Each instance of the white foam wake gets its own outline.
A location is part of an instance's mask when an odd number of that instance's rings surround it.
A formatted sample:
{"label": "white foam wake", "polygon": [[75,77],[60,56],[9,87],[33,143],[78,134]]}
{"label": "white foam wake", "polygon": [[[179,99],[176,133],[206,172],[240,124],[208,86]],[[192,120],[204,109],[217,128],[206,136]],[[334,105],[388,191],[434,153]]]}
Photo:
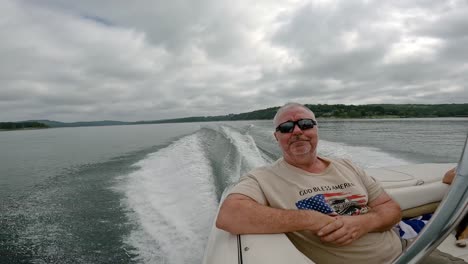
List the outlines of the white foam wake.
{"label": "white foam wake", "polygon": [[397,166],[402,165],[409,164],[409,162],[403,159],[395,157],[377,148],[371,147],[352,146],[344,143],[332,142],[321,139],[319,143],[318,152],[322,155],[332,157],[341,158],[345,158],[351,160],[358,165],[364,168],[374,168],[392,166]]}
{"label": "white foam wake", "polygon": [[206,241],[217,206],[212,170],[209,160],[205,157],[198,134],[192,134],[177,141],[171,145],[152,154],[136,164],[140,169],[130,174],[123,188],[127,198],[125,202],[131,212],[130,216],[139,228],[133,231],[126,242],[137,249],[138,258],[144,263],[167,263],[176,264],[201,262]]}
{"label": "white foam wake", "polygon": [[237,148],[237,150],[241,157],[241,162],[239,166],[238,174],[239,176],[256,167],[262,166],[270,162],[270,161],[265,160],[265,158],[257,147],[254,139],[250,135],[246,134],[242,134],[238,131],[232,128],[223,125],[222,130],[226,136],[230,139],[232,144]]}

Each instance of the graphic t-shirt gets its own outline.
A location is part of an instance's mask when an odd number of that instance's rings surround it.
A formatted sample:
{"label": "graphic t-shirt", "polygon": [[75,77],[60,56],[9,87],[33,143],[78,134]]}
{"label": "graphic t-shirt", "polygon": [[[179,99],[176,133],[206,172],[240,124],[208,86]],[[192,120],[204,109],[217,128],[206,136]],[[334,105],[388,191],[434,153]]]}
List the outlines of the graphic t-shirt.
{"label": "graphic t-shirt", "polygon": [[[250,197],[261,204],[282,209],[315,210],[330,215],[352,215],[366,214],[370,209],[367,204],[378,197],[383,191],[381,185],[372,178],[366,175],[364,171],[346,160],[333,160],[322,158],[330,164],[322,173],[311,173],[295,167],[280,159],[271,165],[255,169],[244,175],[232,189],[230,193],[239,193]],[[369,233],[348,245],[340,247],[330,243],[324,243],[316,236],[307,231],[303,231],[287,233],[288,237],[299,250],[316,263],[389,263],[401,253],[401,243],[396,233],[391,231]]]}

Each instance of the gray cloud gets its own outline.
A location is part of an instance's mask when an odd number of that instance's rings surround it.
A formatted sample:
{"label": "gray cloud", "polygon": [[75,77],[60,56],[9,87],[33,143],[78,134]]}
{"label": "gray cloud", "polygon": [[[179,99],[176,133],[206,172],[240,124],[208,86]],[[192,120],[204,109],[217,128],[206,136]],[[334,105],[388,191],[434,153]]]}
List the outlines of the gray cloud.
{"label": "gray cloud", "polygon": [[217,115],[242,112],[279,105],[285,102],[362,104],[369,103],[468,103],[467,77],[468,31],[468,5],[466,1],[392,1],[388,3],[373,1],[310,1],[306,2],[261,0],[254,5],[245,1],[139,1],[131,4],[122,0],[109,3],[88,0],[78,1],[49,0],[45,1],[8,1],[1,1],[0,39],[0,121],[48,118],[62,121],[99,120],[103,119],[126,120],[149,120],[199,115]]}

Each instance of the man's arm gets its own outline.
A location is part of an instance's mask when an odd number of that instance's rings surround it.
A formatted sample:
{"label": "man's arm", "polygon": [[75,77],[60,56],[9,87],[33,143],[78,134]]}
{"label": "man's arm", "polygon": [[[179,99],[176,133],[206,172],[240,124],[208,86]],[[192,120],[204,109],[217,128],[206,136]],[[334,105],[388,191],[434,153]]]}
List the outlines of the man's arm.
{"label": "man's arm", "polygon": [[369,213],[368,213],[361,216],[368,219],[366,224],[369,228],[369,232],[383,232],[391,229],[400,221],[402,216],[401,209],[398,203],[396,202],[384,191],[381,195],[379,195],[376,199],[369,203],[371,209]]}
{"label": "man's arm", "polygon": [[453,180],[456,175],[456,168],[457,167],[453,168],[446,172],[442,180],[443,183],[450,184],[454,181]]}
{"label": "man's arm", "polygon": [[366,214],[355,216],[341,216],[337,221],[342,221],[343,223],[342,227],[337,229],[333,226],[329,225],[322,228],[318,233],[322,240],[322,241],[329,242],[339,245],[347,245],[361,237],[365,234],[372,232],[383,232],[389,230],[401,220],[401,208],[385,191],[376,198],[376,199],[369,203],[370,211]]}
{"label": "man's arm", "polygon": [[315,234],[324,226],[329,224],[331,227],[336,226],[335,229],[341,227],[336,224],[334,218],[316,211],[308,210],[290,210],[278,209],[259,204],[254,200],[247,196],[240,194],[230,194],[224,201],[220,209],[216,222],[217,227],[233,234],[250,234],[273,233],[282,233],[303,230],[310,230]]}

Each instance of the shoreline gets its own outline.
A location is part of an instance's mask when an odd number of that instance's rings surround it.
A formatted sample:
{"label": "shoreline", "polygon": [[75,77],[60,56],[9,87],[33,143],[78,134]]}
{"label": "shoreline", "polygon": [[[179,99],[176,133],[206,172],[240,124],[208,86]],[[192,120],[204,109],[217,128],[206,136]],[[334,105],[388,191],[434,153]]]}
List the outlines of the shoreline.
{"label": "shoreline", "polygon": [[[154,121],[156,122],[139,122],[115,125],[115,124],[110,125],[102,124],[78,125],[70,125],[70,123],[63,123],[63,126],[59,125],[58,126],[40,127],[14,128],[15,129],[0,129],[0,132],[9,131],[34,130],[46,129],[55,128],[63,128],[86,127],[118,126],[137,125],[171,124],[186,123],[198,123],[221,122],[231,122],[254,121],[271,121],[272,119],[254,119],[239,119],[231,120],[233,119],[210,120],[177,120],[162,122]],[[356,120],[365,120],[369,121],[376,120],[399,120],[424,119],[437,119],[441,120],[454,119],[468,119],[468,116],[437,117],[432,116],[424,117],[411,117],[389,116],[383,116],[361,117],[338,117],[320,116],[316,118],[319,120],[327,120],[331,121],[336,120],[340,120],[342,121],[347,120],[351,121]],[[99,122],[101,121],[90,121],[87,123]]]}
{"label": "shoreline", "polygon": [[45,128],[43,127],[40,127],[36,128],[23,128],[7,129],[0,129],[0,132],[7,131],[14,131],[29,130],[36,130],[45,129],[49,129],[50,127]]}

